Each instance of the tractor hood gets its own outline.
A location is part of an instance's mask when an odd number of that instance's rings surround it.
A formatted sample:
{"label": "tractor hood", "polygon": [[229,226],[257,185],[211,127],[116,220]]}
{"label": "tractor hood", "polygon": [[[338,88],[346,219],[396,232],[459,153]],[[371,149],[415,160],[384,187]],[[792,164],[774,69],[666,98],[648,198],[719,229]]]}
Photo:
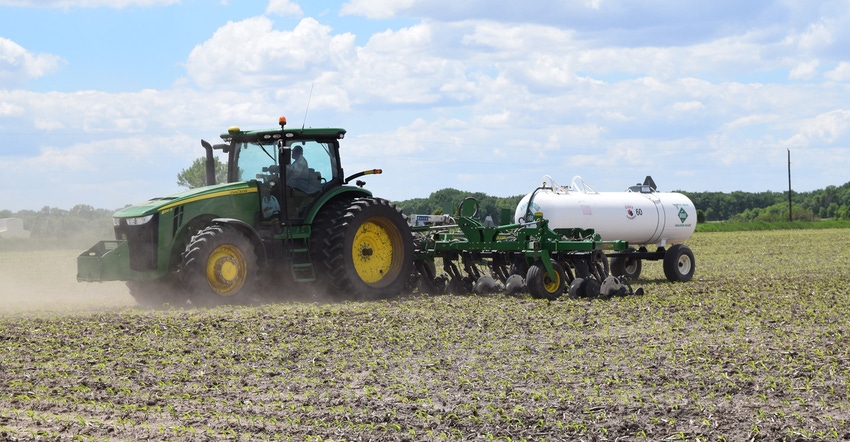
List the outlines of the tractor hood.
{"label": "tractor hood", "polygon": [[257,187],[255,182],[238,182],[236,183],[227,183],[195,188],[163,197],[156,197],[141,203],[123,208],[114,213],[113,217],[120,218],[141,217],[151,215],[157,212],[164,212],[177,206],[188,203],[230,195],[234,195],[257,192]]}

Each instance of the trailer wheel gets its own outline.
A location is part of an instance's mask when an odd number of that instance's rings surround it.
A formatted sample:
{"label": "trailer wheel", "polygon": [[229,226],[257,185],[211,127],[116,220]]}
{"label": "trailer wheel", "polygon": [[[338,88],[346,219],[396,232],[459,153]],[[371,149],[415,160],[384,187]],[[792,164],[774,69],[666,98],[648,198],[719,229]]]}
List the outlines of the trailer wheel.
{"label": "trailer wheel", "polygon": [[326,279],[332,288],[344,296],[352,296],[356,299],[365,300],[383,299],[400,294],[404,290],[413,271],[414,259],[413,237],[401,211],[387,200],[369,197],[356,199],[348,203],[334,203],[319,215],[318,225],[325,227],[311,242],[314,255],[322,266],[320,279]]}
{"label": "trailer wheel", "polygon": [[556,277],[552,279],[546,270],[542,261],[538,260],[529,268],[526,278],[527,287],[532,297],[540,299],[545,299],[554,300],[560,297],[564,292],[566,288],[566,276],[562,267],[556,262],[552,261],[552,266],[555,271]]}
{"label": "trailer wheel", "polygon": [[692,279],[695,269],[695,260],[692,251],[686,246],[682,244],[676,244],[669,248],[665,253],[663,261],[663,267],[666,278],[672,282],[686,282]]}
{"label": "trailer wheel", "polygon": [[243,304],[248,301],[249,295],[258,279],[258,260],[254,244],[235,228],[228,225],[213,225],[202,230],[192,238],[186,248],[181,269],[182,278],[192,303],[201,306],[212,306],[230,304]]}
{"label": "trailer wheel", "polygon": [[639,258],[628,256],[628,253],[632,253],[636,251],[634,248],[630,247],[625,255],[617,256],[611,258],[611,274],[615,276],[622,277],[631,280],[637,280],[641,274],[642,268],[642,262]]}

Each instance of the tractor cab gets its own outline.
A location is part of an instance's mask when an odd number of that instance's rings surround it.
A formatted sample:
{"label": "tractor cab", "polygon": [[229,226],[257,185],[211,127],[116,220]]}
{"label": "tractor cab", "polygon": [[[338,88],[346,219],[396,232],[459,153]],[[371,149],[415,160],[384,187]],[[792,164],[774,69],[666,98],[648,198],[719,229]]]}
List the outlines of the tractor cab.
{"label": "tractor cab", "polygon": [[261,213],[264,220],[277,219],[286,224],[301,224],[318,198],[344,183],[342,170],[339,159],[339,140],[344,137],[345,130],[336,128],[320,128],[285,129],[286,120],[281,116],[279,129],[242,131],[237,127],[232,127],[220,137],[227,143],[211,146],[204,141],[209,164],[212,149],[219,149],[228,154],[228,183],[256,181],[261,202]]}
{"label": "tractor cab", "polygon": [[324,190],[341,185],[342,179],[342,171],[338,164],[338,147],[335,140],[309,139],[301,138],[297,139],[270,141],[266,140],[234,143],[233,161],[229,162],[229,181],[236,182],[256,180],[258,185],[264,219],[278,218],[283,219],[284,215],[288,221],[304,220],[307,211]]}

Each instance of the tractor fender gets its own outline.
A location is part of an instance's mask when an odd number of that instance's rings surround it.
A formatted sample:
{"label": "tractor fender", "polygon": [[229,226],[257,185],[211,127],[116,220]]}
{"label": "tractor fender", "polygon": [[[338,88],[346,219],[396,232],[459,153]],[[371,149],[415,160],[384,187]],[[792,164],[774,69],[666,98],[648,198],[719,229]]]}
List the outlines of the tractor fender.
{"label": "tractor fender", "polygon": [[215,218],[211,220],[210,225],[220,225],[225,224],[236,228],[250,240],[258,252],[259,265],[264,266],[267,258],[265,246],[259,234],[253,226],[241,220],[233,218]]}
{"label": "tractor fender", "polygon": [[312,225],[317,215],[330,201],[335,200],[344,199],[353,200],[357,198],[368,197],[372,196],[371,192],[362,188],[350,186],[340,186],[324,194],[316,201],[308,212],[303,223]]}

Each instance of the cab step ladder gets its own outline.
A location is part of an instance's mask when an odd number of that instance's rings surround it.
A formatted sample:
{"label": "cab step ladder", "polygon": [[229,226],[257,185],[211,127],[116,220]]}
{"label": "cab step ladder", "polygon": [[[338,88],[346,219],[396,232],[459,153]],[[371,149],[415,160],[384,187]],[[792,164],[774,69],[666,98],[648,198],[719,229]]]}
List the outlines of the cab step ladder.
{"label": "cab step ladder", "polygon": [[290,238],[288,241],[287,254],[294,281],[299,282],[314,282],[316,278],[314,267],[311,261],[308,242],[308,238]]}

